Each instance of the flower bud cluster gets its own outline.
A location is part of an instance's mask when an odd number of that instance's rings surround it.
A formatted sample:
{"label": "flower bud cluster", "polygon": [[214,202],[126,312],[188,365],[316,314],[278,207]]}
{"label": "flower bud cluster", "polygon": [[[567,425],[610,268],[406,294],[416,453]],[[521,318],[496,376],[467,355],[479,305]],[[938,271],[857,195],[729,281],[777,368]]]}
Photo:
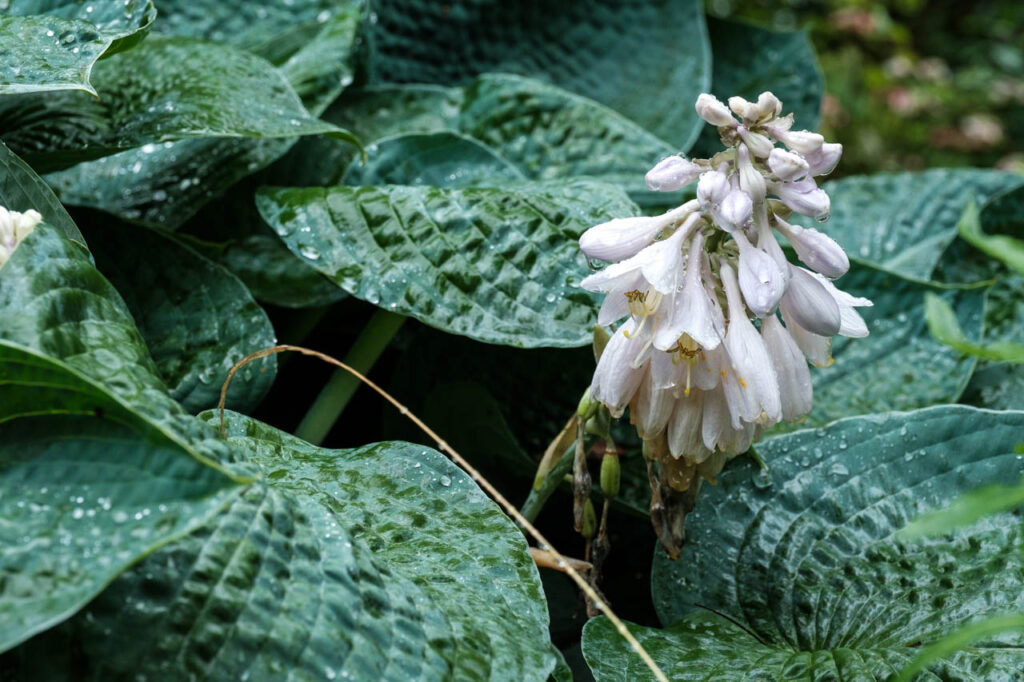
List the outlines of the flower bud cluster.
{"label": "flower bud cluster", "polygon": [[[755,103],[733,96],[727,105],[705,93],[695,103],[698,115],[717,128],[727,148],[710,159],[665,158],[645,176],[651,190],[676,191],[696,181],[696,198],[659,216],[618,219],[590,228],[579,240],[585,255],[612,263],[583,280],[582,287],[607,294],[597,321],[604,326],[626,318],[613,334],[598,363],[589,394],[619,417],[627,407],[647,450],[660,460],[675,461],[672,486],[683,491],[698,474],[713,478],[728,457],[746,450],[769,427],[782,420],[795,421],[808,414],[813,402],[808,362],[823,367],[831,363],[831,336],[865,337],[869,331],[855,308],[872,302],[843,293],[831,282],[849,270],[849,258],[835,241],[817,230],[788,223],[792,211],[824,221],[829,216],[829,198],[813,178],[831,172],[841,156],[841,145],[826,143],[819,133],[792,130],[793,115],[781,116],[782,103],[767,91]],[[806,268],[788,262],[774,232],[784,235]]]}
{"label": "flower bud cluster", "polygon": [[42,220],[42,216],[36,211],[31,209],[23,213],[12,211],[0,206],[0,266],[4,265],[19,243],[26,238]]}

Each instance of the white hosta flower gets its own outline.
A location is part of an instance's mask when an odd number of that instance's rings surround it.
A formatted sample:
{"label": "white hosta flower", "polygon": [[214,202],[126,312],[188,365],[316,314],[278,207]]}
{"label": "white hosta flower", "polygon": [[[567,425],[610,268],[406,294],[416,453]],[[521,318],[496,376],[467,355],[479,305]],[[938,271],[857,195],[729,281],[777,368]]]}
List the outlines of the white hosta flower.
{"label": "white hosta flower", "polygon": [[42,220],[42,216],[36,211],[31,209],[23,213],[12,211],[0,206],[0,267],[6,262],[18,245],[22,241],[29,235]]}
{"label": "white hosta flower", "polygon": [[810,166],[807,160],[797,154],[773,147],[768,156],[768,164],[773,173],[783,181],[789,181],[798,179],[807,175],[810,170]]}
{"label": "white hosta flower", "polygon": [[776,217],[776,227],[786,238],[793,247],[800,259],[813,270],[827,277],[834,279],[840,277],[849,270],[849,259],[842,247],[830,237],[813,228],[804,228],[800,226],[790,224],[780,218]]}
{"label": "white hosta flower", "polygon": [[[586,231],[580,242],[587,255],[614,262],[583,280],[583,287],[608,294],[598,316],[601,325],[628,318],[613,335],[598,364],[590,394],[617,416],[629,405],[632,420],[653,457],[675,457],[682,461],[669,469],[668,484],[685,489],[696,475],[715,476],[727,457],[745,450],[778,420],[799,420],[813,408],[809,363],[820,366],[831,364],[831,335],[864,336],[869,331],[856,309],[871,302],[840,291],[831,280],[847,272],[850,261],[840,246],[823,232],[786,223],[790,210],[822,220],[827,218],[831,202],[813,178],[833,169],[842,153],[841,145],[825,143],[819,134],[792,130],[793,114],[781,116],[782,104],[770,93],[762,93],[756,103],[733,97],[727,107],[711,95],[702,95],[695,106],[701,118],[720,128],[727,150],[710,160],[668,157],[647,174],[650,189],[676,190],[697,179],[696,199],[658,217],[614,220]],[[777,240],[774,229],[784,235],[810,270],[791,265]],[[759,331],[751,318],[761,318]],[[789,149],[774,147],[777,140]]]}
{"label": "white hosta flower", "polygon": [[678,155],[674,155],[666,158],[661,161],[645,175],[645,181],[648,188],[653,191],[661,191],[665,192],[678,190],[692,183],[706,168]]}
{"label": "white hosta flower", "polygon": [[589,228],[579,239],[580,247],[588,257],[610,261],[617,261],[633,256],[650,243],[659,233],[698,208],[697,202],[689,202],[659,216],[619,218]]}
{"label": "white hosta flower", "polygon": [[736,126],[737,123],[730,113],[728,108],[720,101],[712,95],[705,93],[698,96],[695,106],[696,112],[698,116],[708,123],[717,127],[728,126]]}

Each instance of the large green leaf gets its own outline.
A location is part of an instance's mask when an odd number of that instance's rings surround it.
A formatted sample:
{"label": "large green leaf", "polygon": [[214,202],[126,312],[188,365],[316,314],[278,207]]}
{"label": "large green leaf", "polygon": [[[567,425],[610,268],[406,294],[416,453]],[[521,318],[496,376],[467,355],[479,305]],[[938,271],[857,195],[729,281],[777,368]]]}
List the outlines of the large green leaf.
{"label": "large green leaf", "polygon": [[584,345],[590,341],[590,326],[596,314],[596,299],[577,286],[588,270],[575,239],[589,225],[635,213],[635,208],[622,192],[604,184],[578,182],[524,184],[502,188],[444,189],[408,186],[263,189],[256,197],[260,212],[293,252],[351,294],[392,311],[415,317],[434,327],[484,341],[526,347]]}
{"label": "large green leaf", "polygon": [[0,341],[0,502],[0,652],[71,616],[135,561],[212,517],[237,492],[238,479],[190,448],[171,433],[137,413],[99,384],[63,364],[23,347]]}
{"label": "large green leaf", "polygon": [[867,338],[835,337],[833,343],[834,364],[824,368],[811,368],[814,397],[813,409],[805,421],[795,425],[783,424],[777,428],[786,430],[825,423],[842,417],[892,410],[904,410],[957,401],[964,389],[976,364],[976,359],[964,357],[934,338],[928,330],[924,312],[925,293],[936,294],[953,307],[957,320],[969,339],[977,342],[982,336],[985,288],[958,289],[944,288],[899,277],[863,264],[856,264],[837,284],[842,290],[873,300],[873,307],[858,309],[866,321],[870,334]]}
{"label": "large green leaf", "polygon": [[[822,187],[830,194],[832,203],[831,219],[823,228],[842,245],[850,256],[908,277],[927,278],[931,276],[943,252],[955,237],[957,224],[964,208],[972,198],[980,204],[1000,192],[1024,184],[1024,177],[1004,172],[973,169],[935,169],[921,172],[850,177],[827,183]],[[813,221],[801,219],[804,224],[813,225]]]}
{"label": "large green leaf", "polygon": [[[448,130],[475,138],[512,163],[527,178],[539,180],[591,177],[626,188],[640,200],[651,198],[643,182],[644,173],[675,149],[615,112],[591,100],[535,80],[507,74],[489,74],[478,77],[463,88],[442,88],[427,86],[376,86],[347,92],[325,114],[325,119],[352,130],[363,139],[371,140],[394,135]],[[351,151],[329,143],[313,143],[340,169],[345,160],[338,152],[351,156]],[[314,162],[329,174],[332,167],[320,158]]]}
{"label": "large green leaf", "polygon": [[84,242],[84,238],[64,207],[47,184],[27,164],[0,142],[0,205],[10,210],[24,212],[30,209],[37,210],[42,216],[44,221],[60,229],[66,237]]}
{"label": "large green leaf", "polygon": [[[121,293],[172,396],[190,412],[198,412],[217,405],[222,385],[230,368],[249,353],[275,345],[276,339],[270,320],[239,280],[227,270],[165,234],[142,227],[132,226],[99,216],[86,230],[99,269]],[[231,382],[226,403],[235,409],[252,410],[269,389],[276,372],[276,360],[272,357],[249,363]]]}
{"label": "large green leaf", "polygon": [[[187,140],[123,152],[50,175],[47,179],[65,203],[101,209],[129,221],[172,229],[178,228],[210,201],[247,176],[265,167],[286,152],[296,142],[292,138],[262,140],[222,138]],[[320,114],[352,79],[351,51],[360,15],[358,8],[348,7],[329,20],[318,33],[285,58],[274,61],[313,115]],[[339,140],[332,140],[336,145],[352,150],[348,144]]]}
{"label": "large green leaf", "polygon": [[[687,519],[689,541],[675,563],[658,553],[653,576],[654,600],[662,622],[673,625],[666,629],[632,628],[673,680],[785,679],[800,680],[884,679],[910,661],[919,649],[965,623],[1024,608],[1024,531],[1019,517],[1005,513],[940,537],[908,541],[896,540],[893,535],[917,515],[944,506],[963,492],[998,481],[1017,480],[1024,469],[1016,450],[1024,435],[1024,412],[999,413],[959,406],[943,406],[916,411],[842,420],[830,426],[770,439],[758,447],[772,469],[765,475],[751,459],[741,458],[719,478],[718,486],[703,489],[694,512]],[[1018,634],[980,642],[944,662],[932,664],[922,680],[1009,681],[1024,668],[1024,640]],[[603,620],[592,621],[584,631],[584,650],[598,680],[647,680],[640,663],[627,658],[628,650]]]}
{"label": "large green leaf", "polygon": [[151,38],[137,48],[105,60],[94,72],[94,80],[103,97],[97,100],[84,93],[73,92],[10,96],[0,101],[3,140],[37,169],[55,170],[121,150],[189,138],[286,138],[319,133],[353,141],[351,134],[310,116],[284,76],[261,58],[217,44],[176,37]]}
{"label": "large green leaf", "polygon": [[304,27],[326,22],[355,3],[348,0],[279,0],[272,2],[254,3],[248,0],[155,0],[160,13],[160,33],[193,37],[230,45],[251,51],[261,51],[281,37],[283,27]]}
{"label": "large green leaf", "polygon": [[[815,130],[819,122],[822,97],[824,93],[823,78],[807,33],[803,31],[786,32],[769,30],[742,23],[708,17],[708,28],[713,58],[711,92],[724,101],[733,96],[740,96],[754,102],[762,91],[771,91],[784,103],[784,112],[794,112],[796,128]],[[714,126],[705,126],[691,155],[698,157],[709,157],[722,150],[722,144]]]}
{"label": "large green leaf", "polygon": [[80,90],[95,95],[96,91],[90,83],[90,73],[97,60],[104,56],[129,48],[144,37],[156,17],[156,11],[151,0],[10,0],[0,5],[0,51],[4,56],[0,69],[0,91],[1,95],[61,90]]}
{"label": "large green leaf", "polygon": [[324,450],[247,418],[233,415],[228,435],[251,456],[275,487],[290,490],[300,498],[314,500],[332,510],[338,523],[367,543],[375,559],[420,588],[424,595],[415,601],[421,611],[441,610],[454,648],[439,651],[452,667],[444,679],[516,680],[545,680],[555,661],[547,648],[547,611],[536,570],[521,533],[467,475],[437,451],[411,444],[387,443],[340,451]]}
{"label": "large green leaf", "polygon": [[369,50],[368,68],[372,82],[463,84],[480,73],[502,71],[543,79],[614,108],[683,150],[692,145],[701,125],[692,104],[709,87],[711,59],[703,13],[698,0],[601,0],[589,3],[505,2],[498,0],[461,0],[440,5],[422,0],[374,0],[366,33]]}
{"label": "large green leaf", "polygon": [[343,184],[356,186],[397,184],[442,187],[500,186],[526,179],[515,167],[484,145],[470,138],[448,132],[401,135],[380,140],[367,148],[367,161],[354,160],[344,173]]}

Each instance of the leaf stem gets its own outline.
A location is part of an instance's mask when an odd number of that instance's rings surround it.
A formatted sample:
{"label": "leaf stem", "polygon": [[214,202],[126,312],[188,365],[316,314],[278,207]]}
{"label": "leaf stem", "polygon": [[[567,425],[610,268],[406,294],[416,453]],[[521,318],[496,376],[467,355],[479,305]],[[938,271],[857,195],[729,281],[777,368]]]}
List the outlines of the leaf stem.
{"label": "leaf stem", "polygon": [[[346,371],[338,369],[331,376],[303,418],[294,435],[318,446],[331,430],[361,382]],[[369,371],[405,320],[404,316],[378,309],[373,315],[345,357],[345,363],[363,373]]]}
{"label": "leaf stem", "polygon": [[573,467],[576,449],[576,441],[573,442],[563,453],[558,461],[547,474],[539,488],[532,489],[520,510],[523,516],[532,523],[537,517],[547,501]]}

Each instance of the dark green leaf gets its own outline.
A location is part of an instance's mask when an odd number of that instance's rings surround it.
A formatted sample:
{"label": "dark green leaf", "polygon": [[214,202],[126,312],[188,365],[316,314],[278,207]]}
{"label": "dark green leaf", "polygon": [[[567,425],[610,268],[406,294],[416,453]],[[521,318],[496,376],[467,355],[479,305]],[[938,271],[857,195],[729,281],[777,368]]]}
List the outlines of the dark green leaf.
{"label": "dark green leaf", "polygon": [[56,170],[81,161],[108,155],[120,150],[190,138],[284,138],[321,133],[354,142],[350,133],[311,117],[283,75],[265,61],[253,55],[215,44],[186,38],[152,38],[135,49],[107,59],[95,69],[94,81],[103,98],[96,100],[86,94],[73,92],[12,96],[0,101],[0,119],[5,142],[35,167]]}
{"label": "dark green leaf", "polygon": [[[94,249],[97,266],[121,293],[173,398],[194,413],[217,405],[222,385],[230,368],[249,353],[275,345],[275,334],[267,315],[252,298],[244,284],[224,268],[165,234],[100,217],[87,231]],[[276,360],[272,357],[250,363],[234,377],[227,395],[227,404],[235,409],[249,410],[255,407],[269,389],[276,372]]]}
{"label": "dark green leaf", "polygon": [[499,0],[457,1],[440,5],[422,0],[375,0],[366,33],[369,50],[368,68],[372,82],[428,83],[462,85],[481,73],[503,71],[544,79],[560,87],[598,101],[624,114],[679,148],[688,149],[702,125],[692,106],[698,94],[707,90],[710,81],[711,59],[703,13],[697,0],[657,0],[653,2],[607,0],[585,3],[503,2]]}
{"label": "dark green leaf", "polygon": [[447,188],[481,186],[497,187],[525,179],[515,167],[482,144],[470,138],[447,132],[401,135],[380,140],[367,148],[368,159],[365,163],[357,159],[347,168],[342,181],[345,185],[424,185]]}
{"label": "dark green leaf", "polygon": [[42,216],[44,221],[58,228],[67,238],[84,242],[84,239],[74,222],[48,185],[23,161],[0,141],[0,205],[11,210],[22,212],[32,209],[37,210]]}
{"label": "dark green leaf", "polygon": [[[538,180],[590,177],[626,188],[637,200],[650,201],[655,193],[649,192],[642,181],[646,171],[675,150],[669,145],[613,111],[593,101],[538,81],[507,74],[488,74],[475,79],[464,88],[441,88],[421,85],[403,86],[378,86],[349,91],[325,113],[325,119],[352,130],[363,139],[371,140],[401,134],[452,131],[477,139],[512,164],[528,178]],[[317,156],[334,157],[333,167],[341,168],[353,152],[329,143],[312,142],[320,151]],[[327,173],[322,185],[332,184],[332,165],[319,157],[314,162]]]}
{"label": "dark green leaf", "polygon": [[485,188],[447,189],[402,186],[264,189],[256,197],[260,212],[293,252],[351,294],[392,311],[417,318],[432,326],[487,342],[521,346],[576,346],[589,343],[596,306],[595,297],[577,287],[588,268],[575,240],[586,227],[609,219],[635,214],[636,209],[622,193],[606,185],[579,181],[571,183],[523,184],[502,189]]}
{"label": "dark green leaf", "polygon": [[[223,138],[186,140],[125,152],[87,163],[47,177],[65,203],[102,209],[123,219],[147,225],[177,229],[210,201],[247,176],[265,167],[286,152],[295,142],[294,138],[261,140]],[[281,64],[280,69],[312,114],[320,114],[352,78],[351,53],[360,14],[356,8],[349,8],[328,21],[313,39],[297,47],[297,51]],[[331,139],[334,145],[345,148],[350,158],[353,148],[343,141]],[[251,204],[251,190],[245,200]]]}
{"label": "dark green leaf", "polygon": [[0,9],[0,51],[4,56],[0,69],[0,91],[1,95],[61,90],[80,90],[95,95],[96,91],[90,83],[90,73],[98,59],[131,47],[146,35],[157,14],[152,2],[148,0],[8,0]]}
{"label": "dark green leaf", "polygon": [[175,435],[141,415],[97,383],[63,364],[23,347],[0,341],[0,485],[0,614],[0,652],[71,616],[125,569],[153,550],[186,533],[216,514],[237,491],[238,480],[188,446]]}
{"label": "dark green leaf", "polygon": [[[919,646],[933,643],[961,625],[1024,608],[1023,530],[1019,517],[1003,514],[936,538],[905,542],[892,536],[910,520],[977,486],[1021,478],[1022,464],[1016,449],[1024,429],[1024,412],[1000,413],[958,406],[942,407],[843,420],[823,429],[808,430],[764,441],[758,448],[772,468],[766,475],[749,458],[741,458],[719,477],[717,486],[704,488],[687,522],[687,541],[677,562],[668,561],[660,550],[654,562],[653,592],[660,619],[674,626],[664,630],[634,628],[671,680],[791,679],[795,680],[884,679],[914,658]],[[980,642],[968,651],[929,666],[930,675],[921,679],[986,681],[1012,678],[1024,667],[1024,636],[1016,634]],[[626,660],[628,649],[603,621],[594,621],[584,632],[584,649],[599,681],[649,679],[636,664]]]}
{"label": "dark green leaf", "polygon": [[[1002,191],[1024,184],[1024,178],[1010,173],[972,169],[935,169],[922,172],[849,177],[823,185],[832,200],[831,220],[823,228],[843,246],[850,256],[905,276],[925,279],[931,276],[943,252],[955,237],[957,225],[964,208],[972,197],[980,204]],[[813,221],[802,219],[803,224],[814,225]]]}
{"label": "dark green leaf", "polygon": [[[754,102],[762,91],[772,91],[783,103],[785,113],[794,112],[796,129],[816,130],[819,122],[824,83],[813,48],[805,31],[786,32],[769,30],[742,23],[708,17],[708,29],[713,57],[711,92],[725,102],[730,96],[739,96]],[[723,149],[715,127],[705,126],[690,156],[709,157]]]}
{"label": "dark green leaf", "polygon": [[836,283],[842,290],[873,300],[873,307],[858,309],[867,323],[870,335],[865,338],[835,337],[833,345],[834,364],[824,368],[811,368],[815,404],[806,421],[796,425],[783,424],[776,428],[790,430],[804,426],[824,424],[841,417],[891,410],[903,410],[958,401],[977,363],[935,339],[928,331],[924,309],[925,293],[934,294],[950,305],[960,326],[970,340],[981,339],[985,289],[945,289],[892,275],[863,264],[855,264],[851,271]]}

